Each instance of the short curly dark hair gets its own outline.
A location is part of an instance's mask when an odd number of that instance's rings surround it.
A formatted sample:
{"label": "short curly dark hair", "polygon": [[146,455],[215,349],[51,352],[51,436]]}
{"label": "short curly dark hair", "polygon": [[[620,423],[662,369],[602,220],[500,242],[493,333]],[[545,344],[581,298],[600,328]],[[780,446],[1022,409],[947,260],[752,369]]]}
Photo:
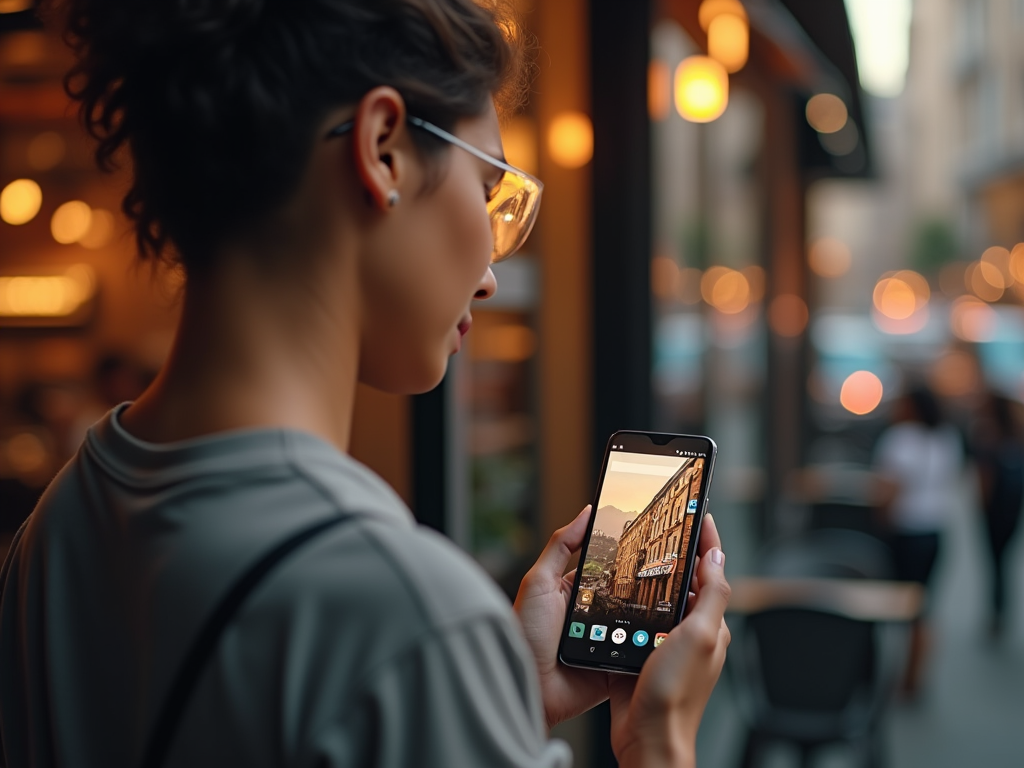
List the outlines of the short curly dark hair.
{"label": "short curly dark hair", "polygon": [[[65,80],[68,93],[78,101],[87,131],[99,141],[95,156],[101,168],[110,169],[126,149],[130,153],[133,178],[122,207],[134,224],[140,256],[179,262],[190,275],[210,265],[219,247],[263,219],[287,200],[299,183],[319,125],[330,108],[354,102],[377,85],[393,85],[402,95],[410,112],[450,130],[458,119],[480,114],[491,95],[507,102],[522,91],[523,68],[517,21],[502,0],[487,3],[470,0],[55,0],[49,12],[61,18],[78,61]],[[418,147],[426,152],[428,138],[417,136]]]}

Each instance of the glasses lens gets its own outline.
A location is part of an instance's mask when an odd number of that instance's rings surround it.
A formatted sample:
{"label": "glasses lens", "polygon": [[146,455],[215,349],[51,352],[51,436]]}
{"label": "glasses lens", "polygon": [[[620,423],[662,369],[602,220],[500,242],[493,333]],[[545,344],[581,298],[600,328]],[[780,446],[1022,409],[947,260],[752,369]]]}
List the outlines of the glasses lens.
{"label": "glasses lens", "polygon": [[529,177],[507,172],[503,178],[497,191],[489,206],[494,243],[491,261],[494,263],[510,256],[524,243],[533,227],[539,207],[540,187]]}

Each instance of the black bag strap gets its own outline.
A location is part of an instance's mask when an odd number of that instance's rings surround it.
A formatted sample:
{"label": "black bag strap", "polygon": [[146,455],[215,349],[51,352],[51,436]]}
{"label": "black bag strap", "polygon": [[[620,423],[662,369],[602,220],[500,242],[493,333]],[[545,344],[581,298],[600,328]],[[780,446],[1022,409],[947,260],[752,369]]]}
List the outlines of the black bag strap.
{"label": "black bag strap", "polygon": [[158,768],[163,764],[183,714],[203,671],[223,632],[255,587],[289,554],[315,537],[352,516],[340,515],[320,521],[301,530],[272,547],[236,580],[207,619],[187,653],[160,711],[145,748],[141,764],[142,768]]}

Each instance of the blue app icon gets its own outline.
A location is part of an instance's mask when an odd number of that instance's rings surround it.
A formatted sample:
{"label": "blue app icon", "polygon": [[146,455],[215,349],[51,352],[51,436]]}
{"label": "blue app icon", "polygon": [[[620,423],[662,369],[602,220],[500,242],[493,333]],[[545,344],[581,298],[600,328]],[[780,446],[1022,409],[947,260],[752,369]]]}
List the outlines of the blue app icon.
{"label": "blue app icon", "polygon": [[692,513],[696,512],[697,508],[697,499],[691,499],[688,503],[688,512]]}
{"label": "blue app icon", "polygon": [[607,625],[593,625],[591,629],[590,638],[593,641],[605,641],[607,632]]}
{"label": "blue app icon", "polygon": [[634,644],[639,647],[641,647],[647,644],[649,640],[649,636],[647,632],[642,630],[638,630],[640,631],[635,632],[632,639]]}
{"label": "blue app icon", "polygon": [[583,638],[585,634],[585,625],[580,622],[572,622],[570,625],[569,636],[575,638]]}

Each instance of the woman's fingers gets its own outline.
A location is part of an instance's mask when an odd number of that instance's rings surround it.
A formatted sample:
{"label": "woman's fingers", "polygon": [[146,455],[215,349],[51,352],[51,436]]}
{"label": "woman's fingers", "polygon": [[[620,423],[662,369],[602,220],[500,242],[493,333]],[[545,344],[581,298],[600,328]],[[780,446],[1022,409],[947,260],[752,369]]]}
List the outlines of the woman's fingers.
{"label": "woman's fingers", "polygon": [[582,545],[590,518],[591,505],[587,505],[575,519],[567,525],[555,531],[528,575],[545,580],[561,580],[572,555],[579,551]]}
{"label": "woman's fingers", "polygon": [[721,539],[714,519],[711,513],[706,513],[702,521],[698,547],[698,555],[702,558],[710,550],[714,548],[722,549]]}

